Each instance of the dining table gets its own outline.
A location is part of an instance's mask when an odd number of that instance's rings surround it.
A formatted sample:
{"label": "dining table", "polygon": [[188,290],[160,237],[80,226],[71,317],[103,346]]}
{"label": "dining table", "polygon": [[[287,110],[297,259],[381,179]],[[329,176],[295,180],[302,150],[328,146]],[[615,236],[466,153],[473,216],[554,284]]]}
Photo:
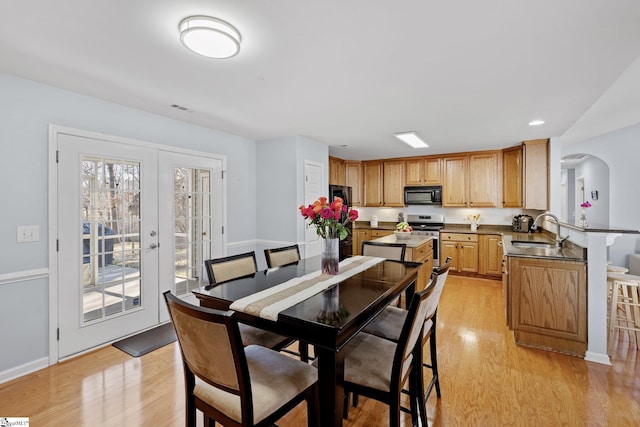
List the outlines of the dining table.
{"label": "dining table", "polygon": [[370,322],[403,292],[408,302],[415,291],[415,285],[421,263],[395,261],[379,258],[360,256],[349,257],[340,262],[338,275],[333,276],[320,273],[321,256],[313,256],[285,266],[259,271],[253,274],[226,282],[198,288],[193,291],[201,306],[224,310],[235,310],[238,321],[280,334],[313,346],[318,372],[320,426],[342,426],[344,389],[344,347]]}

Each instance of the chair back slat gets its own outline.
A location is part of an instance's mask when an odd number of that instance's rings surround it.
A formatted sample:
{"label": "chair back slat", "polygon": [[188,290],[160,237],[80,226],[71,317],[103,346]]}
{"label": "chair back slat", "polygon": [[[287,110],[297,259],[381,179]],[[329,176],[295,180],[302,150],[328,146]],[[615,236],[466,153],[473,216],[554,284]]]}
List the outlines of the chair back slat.
{"label": "chair back slat", "polygon": [[406,244],[396,243],[385,243],[369,241],[362,242],[362,255],[367,256],[386,258],[386,259],[400,261],[404,261],[406,249]]}
{"label": "chair back slat", "polygon": [[279,248],[267,249],[265,251],[265,257],[267,264],[268,268],[272,268],[286,265],[294,263],[300,260],[300,256],[299,249],[297,244],[293,245]]}
{"label": "chair back slat", "polygon": [[216,259],[206,260],[205,264],[210,284],[217,284],[242,277],[248,276],[257,272],[257,264],[254,250],[246,253]]}

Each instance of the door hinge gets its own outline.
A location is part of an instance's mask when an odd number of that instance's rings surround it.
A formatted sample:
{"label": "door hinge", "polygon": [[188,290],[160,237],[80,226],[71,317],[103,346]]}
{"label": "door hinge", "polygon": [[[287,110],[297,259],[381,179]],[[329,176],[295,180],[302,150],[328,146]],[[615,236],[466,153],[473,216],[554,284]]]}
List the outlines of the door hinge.
{"label": "door hinge", "polygon": [[221,171],[221,179],[224,179],[225,177],[225,171]]}
{"label": "door hinge", "polygon": [[59,252],[59,239],[56,239],[56,252]]}
{"label": "door hinge", "polygon": [[57,341],[61,340],[60,339],[60,328],[57,328]]}
{"label": "door hinge", "polygon": [[56,150],[56,163],[59,163],[59,150]]}
{"label": "door hinge", "polygon": [[222,230],[222,234],[224,234],[225,230],[223,225],[221,228]]}

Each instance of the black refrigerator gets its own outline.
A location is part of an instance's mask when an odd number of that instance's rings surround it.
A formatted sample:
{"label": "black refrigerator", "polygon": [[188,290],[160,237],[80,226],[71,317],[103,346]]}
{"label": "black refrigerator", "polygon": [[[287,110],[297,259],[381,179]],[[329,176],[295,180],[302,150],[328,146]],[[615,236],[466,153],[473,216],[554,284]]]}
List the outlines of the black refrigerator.
{"label": "black refrigerator", "polygon": [[[339,197],[343,199],[343,202],[349,210],[351,207],[351,198],[352,190],[350,186],[329,185],[329,194],[328,198],[330,202],[334,200],[334,197]],[[349,232],[346,238],[339,243],[340,254],[339,259],[342,260],[347,257],[352,255],[352,224],[350,221],[347,225]],[[344,221],[348,213],[343,213],[342,221]]]}

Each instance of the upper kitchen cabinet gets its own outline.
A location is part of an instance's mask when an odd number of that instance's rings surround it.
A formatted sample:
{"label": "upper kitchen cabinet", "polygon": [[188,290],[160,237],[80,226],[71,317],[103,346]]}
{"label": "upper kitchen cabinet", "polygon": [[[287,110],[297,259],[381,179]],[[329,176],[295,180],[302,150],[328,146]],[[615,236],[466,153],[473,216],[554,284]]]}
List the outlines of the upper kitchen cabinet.
{"label": "upper kitchen cabinet", "polygon": [[547,210],[548,206],[549,166],[549,139],[542,139],[540,140],[523,141],[524,173],[524,208],[528,209]]}
{"label": "upper kitchen cabinet", "polygon": [[433,185],[442,185],[442,157],[417,157],[419,158],[406,159],[405,170],[406,172],[405,177],[406,185],[408,186]]}
{"label": "upper kitchen cabinet", "polygon": [[352,188],[351,205],[354,206],[361,206],[363,203],[362,194],[363,196],[363,181],[362,162],[358,161],[347,161],[345,163],[345,179],[346,185]]}
{"label": "upper kitchen cabinet", "polygon": [[503,150],[503,207],[523,207],[523,161],[522,163],[523,151],[522,146],[515,147]]}
{"label": "upper kitchen cabinet", "polygon": [[443,178],[442,205],[445,207],[467,207],[468,201],[467,181],[468,159],[468,155],[462,155],[458,156],[445,156],[442,161],[443,165]]}
{"label": "upper kitchen cabinet", "polygon": [[389,161],[369,161],[363,162],[364,190],[364,206],[404,207],[404,180],[405,172],[404,167],[405,163],[404,160],[393,160]]}
{"label": "upper kitchen cabinet", "polygon": [[498,151],[486,151],[461,155],[443,156],[443,192],[442,203],[444,207],[498,207],[498,175],[501,168],[501,159]]}
{"label": "upper kitchen cabinet", "polygon": [[548,210],[548,184],[549,180],[548,157],[548,139],[537,140],[525,141],[519,146],[503,150],[503,207],[522,207],[527,209]]}
{"label": "upper kitchen cabinet", "polygon": [[501,165],[501,159],[498,151],[486,152],[473,153],[469,155],[469,207],[498,207],[499,182],[498,177],[500,173]]}
{"label": "upper kitchen cabinet", "polygon": [[345,161],[341,159],[329,156],[329,184],[334,185],[345,185]]}

